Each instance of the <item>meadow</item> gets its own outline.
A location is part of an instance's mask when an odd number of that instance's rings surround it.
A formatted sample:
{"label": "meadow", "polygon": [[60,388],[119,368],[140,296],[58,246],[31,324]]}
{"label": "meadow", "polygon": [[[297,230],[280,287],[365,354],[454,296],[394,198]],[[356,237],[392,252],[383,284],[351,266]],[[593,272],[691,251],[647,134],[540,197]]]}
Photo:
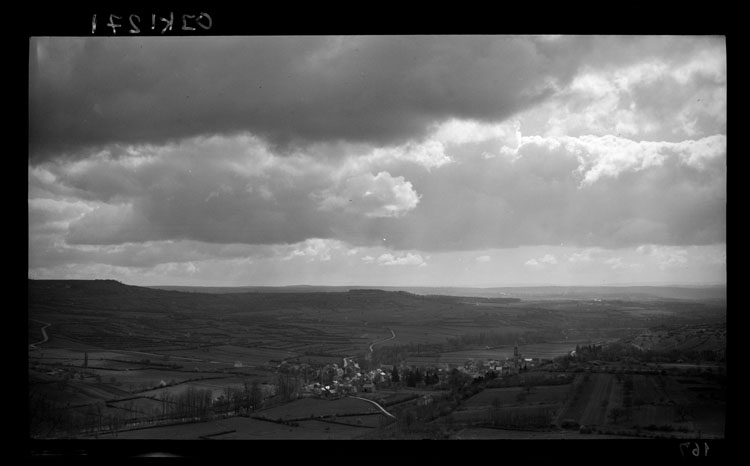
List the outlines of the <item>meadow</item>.
{"label": "meadow", "polygon": [[[357,357],[364,365],[371,348],[390,349],[401,366],[463,365],[467,360],[503,360],[513,355],[513,340],[524,358],[566,358],[577,345],[623,342],[634,347],[673,348],[677,342],[685,350],[714,351],[724,346],[726,306],[720,300],[692,301],[649,299],[541,299],[537,294],[520,300],[490,301],[480,297],[427,295],[381,290],[222,293],[214,294],[161,290],[129,286],[106,280],[84,281],[30,281],[28,306],[29,378],[30,412],[43,416],[32,423],[31,436],[88,435],[104,422],[118,426],[120,438],[354,438],[382,428],[382,416],[372,404],[353,399],[330,400],[311,398],[284,401],[276,394],[281,363],[341,366],[344,357]],[[471,423],[517,423],[519,419],[549,420],[548,428],[568,420],[598,429],[600,435],[636,430],[659,433],[683,430],[720,436],[724,435],[725,382],[697,375],[689,371],[722,370],[724,362],[669,361],[584,363],[550,372],[571,375],[572,382],[556,385],[484,386],[458,405],[439,409],[467,429]],[[251,418],[211,419],[183,425],[139,425],[168,411],[166,401],[190,393],[205,393],[214,401],[231,391],[240,392],[256,381],[270,407],[254,411]],[[409,412],[423,394],[446,397],[445,383],[440,388],[394,389],[383,387],[368,396],[399,412]],[[632,370],[650,367],[667,375],[640,374]],[[495,340],[507,342],[501,345],[480,342]],[[76,431],[76,421],[87,428]],[[43,342],[43,326],[49,339]]]}
{"label": "meadow", "polygon": [[286,439],[305,440],[352,439],[370,430],[365,426],[346,425],[330,422],[311,420],[301,422],[293,426],[267,421],[244,417],[235,417],[227,419],[133,430],[125,431],[98,437],[104,439],[111,438],[137,440],[203,440],[207,439],[224,440],[282,440]]}

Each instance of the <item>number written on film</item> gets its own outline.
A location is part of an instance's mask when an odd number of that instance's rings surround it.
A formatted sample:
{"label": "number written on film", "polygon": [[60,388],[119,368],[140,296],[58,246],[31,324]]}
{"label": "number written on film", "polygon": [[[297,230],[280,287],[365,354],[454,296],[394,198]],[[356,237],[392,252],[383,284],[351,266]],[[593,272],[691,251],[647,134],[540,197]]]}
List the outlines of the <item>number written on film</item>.
{"label": "number written on film", "polygon": [[[168,16],[158,16],[155,14],[151,14],[150,30],[153,31],[159,29],[161,34],[175,30],[185,31],[208,30],[212,27],[212,18],[208,13],[202,12],[196,15],[188,14],[177,15],[178,19],[181,15],[181,23],[175,24],[175,16],[174,12],[170,12]],[[137,34],[141,33],[143,24],[140,16],[136,14],[131,14],[126,17],[110,14],[104,28],[111,28],[113,36],[117,34],[119,28],[126,27],[121,32],[126,31],[131,34]],[[92,34],[96,34],[98,26],[97,14],[92,15]],[[148,23],[144,26],[148,29]]]}
{"label": "number written on film", "polygon": [[[685,442],[679,444],[681,453],[683,457],[690,455],[697,457],[701,456],[701,445],[697,442]],[[703,456],[708,456],[709,450],[709,446],[707,442],[704,441]],[[690,447],[693,446],[693,448]]]}

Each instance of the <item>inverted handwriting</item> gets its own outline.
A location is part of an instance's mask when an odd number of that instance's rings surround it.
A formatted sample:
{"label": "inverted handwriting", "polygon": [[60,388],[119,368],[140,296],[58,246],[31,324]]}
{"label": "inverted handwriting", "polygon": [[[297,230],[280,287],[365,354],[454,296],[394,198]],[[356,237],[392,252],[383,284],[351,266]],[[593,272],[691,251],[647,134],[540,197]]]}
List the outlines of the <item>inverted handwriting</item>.
{"label": "inverted handwriting", "polygon": [[[696,457],[700,456],[700,452],[701,448],[698,442],[685,442],[679,444],[681,453],[683,457],[686,456],[686,449],[692,456]],[[709,448],[709,444],[706,442],[704,442],[704,456],[708,456]],[[690,450],[691,443],[696,446]]]}
{"label": "inverted handwriting", "polygon": [[170,12],[170,17],[168,21],[166,18],[160,18],[161,20],[162,21],[166,23],[166,26],[162,29],[161,33],[163,34],[167,29],[171,31],[172,29],[173,24],[174,20],[174,17],[172,12]]}
{"label": "inverted handwriting", "polygon": [[112,33],[116,35],[116,28],[122,27],[121,26],[121,25],[114,22],[114,19],[121,19],[121,17],[119,16],[114,15],[110,14],[109,17],[109,23],[106,25],[112,28]]}
{"label": "inverted handwriting", "polygon": [[133,18],[137,18],[137,22],[140,22],[140,18],[138,15],[132,14],[129,16],[129,20],[132,27],[129,32],[133,34],[136,34],[140,32],[140,30],[133,20]]}
{"label": "inverted handwriting", "polygon": [[[213,22],[212,18],[208,13],[200,12],[197,15],[185,13],[177,16],[182,18],[182,22],[178,29],[184,31],[208,30],[212,28]],[[175,13],[171,10],[167,16],[158,16],[152,12],[151,17],[151,32],[157,29],[157,18],[162,26],[160,33],[164,34],[169,31],[178,30],[175,26]],[[139,34],[142,32],[141,23],[141,17],[137,14],[130,14],[126,16],[130,27],[127,31],[130,34]],[[106,26],[110,28],[113,35],[117,35],[118,29],[123,27],[122,20],[123,16],[113,14],[109,14]],[[92,14],[91,33],[97,34],[97,14]]]}

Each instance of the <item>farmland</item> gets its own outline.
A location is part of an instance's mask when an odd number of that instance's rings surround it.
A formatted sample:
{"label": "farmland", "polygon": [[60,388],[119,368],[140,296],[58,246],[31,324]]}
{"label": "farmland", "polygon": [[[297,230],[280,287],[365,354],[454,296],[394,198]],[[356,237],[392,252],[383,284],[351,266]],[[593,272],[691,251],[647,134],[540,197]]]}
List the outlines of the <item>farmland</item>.
{"label": "farmland", "polygon": [[[461,364],[465,361],[471,359],[504,359],[512,357],[514,349],[513,346],[503,346],[487,349],[477,349],[445,352],[435,356],[423,356],[417,355],[412,357],[407,361],[409,364],[424,365],[449,364]],[[551,359],[568,354],[577,344],[585,341],[568,341],[566,342],[555,342],[532,344],[524,345],[523,350],[525,356],[531,358]]]}
{"label": "farmland", "polygon": [[365,426],[351,426],[328,422],[312,420],[302,422],[297,426],[292,426],[250,418],[240,417],[229,418],[229,419],[136,430],[118,433],[116,437],[112,435],[104,438],[160,440],[158,439],[185,440],[219,439],[226,440],[272,440],[295,439],[320,440],[350,439],[367,430]]}
{"label": "farmland", "polygon": [[[689,436],[699,432],[706,438],[723,438],[726,406],[725,355],[726,341],[725,302],[714,297],[703,300],[638,296],[632,299],[569,299],[531,294],[520,299],[495,299],[484,296],[421,295],[399,291],[367,290],[221,293],[215,294],[133,287],[110,281],[29,281],[28,317],[30,435],[34,438],[164,438],[169,439],[496,438],[638,437]],[[379,403],[392,414],[391,418],[371,403],[346,396],[356,385],[357,395]],[[374,393],[365,393],[361,374],[372,374]],[[479,362],[506,361],[495,373]],[[372,372],[382,365],[386,379]],[[510,364],[517,349],[523,355]],[[395,370],[403,380],[390,380]]]}
{"label": "farmland", "polygon": [[610,374],[595,374],[591,377],[587,377],[588,374],[582,377],[581,385],[578,390],[573,401],[561,415],[562,419],[575,419],[579,424],[590,425],[602,425],[605,423],[607,410],[610,404],[610,396],[613,385],[613,376]]}

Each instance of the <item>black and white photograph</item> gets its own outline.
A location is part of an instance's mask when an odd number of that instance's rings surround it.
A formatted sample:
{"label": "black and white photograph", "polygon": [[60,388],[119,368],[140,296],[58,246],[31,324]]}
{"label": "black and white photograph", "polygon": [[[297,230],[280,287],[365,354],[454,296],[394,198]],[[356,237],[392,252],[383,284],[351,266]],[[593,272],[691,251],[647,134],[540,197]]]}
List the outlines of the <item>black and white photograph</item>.
{"label": "black and white photograph", "polygon": [[529,439],[540,445],[601,440],[669,442],[673,456],[712,456],[727,435],[727,39],[721,35],[471,34],[210,35],[213,17],[199,13],[174,18],[182,34],[159,33],[169,22],[157,16],[88,17],[90,35],[32,35],[28,42],[28,437],[34,440],[102,442],[159,441],[215,446],[266,440],[440,440],[453,446],[464,440],[484,440],[502,445]]}

